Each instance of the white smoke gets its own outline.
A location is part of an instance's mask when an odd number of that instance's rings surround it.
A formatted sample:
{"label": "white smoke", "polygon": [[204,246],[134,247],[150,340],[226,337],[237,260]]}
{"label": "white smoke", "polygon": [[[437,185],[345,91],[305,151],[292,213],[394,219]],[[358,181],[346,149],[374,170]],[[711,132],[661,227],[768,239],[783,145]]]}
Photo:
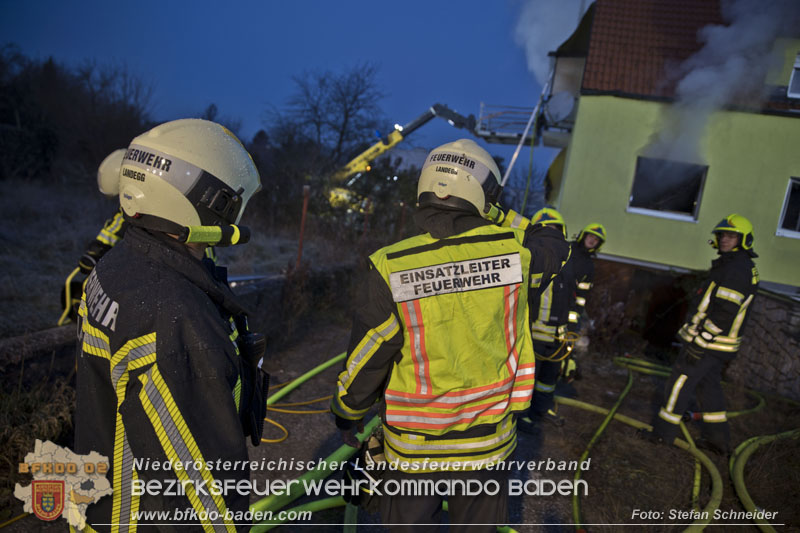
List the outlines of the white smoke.
{"label": "white smoke", "polygon": [[590,3],[590,0],[525,0],[515,30],[515,42],[524,48],[526,54],[528,67],[541,86],[546,82],[550,67],[548,52],[556,50],[572,33],[576,29],[581,17]]}
{"label": "white smoke", "polygon": [[679,80],[676,86],[676,102],[668,109],[661,128],[644,151],[647,156],[689,162],[702,162],[700,145],[709,119],[713,112],[731,104],[745,104],[756,107],[765,97],[765,78],[768,70],[774,66],[773,45],[778,36],[798,35],[800,28],[800,3],[796,0],[722,0],[722,13],[726,25],[710,25],[701,29],[697,37],[703,47],[682,63],[670,78]]}

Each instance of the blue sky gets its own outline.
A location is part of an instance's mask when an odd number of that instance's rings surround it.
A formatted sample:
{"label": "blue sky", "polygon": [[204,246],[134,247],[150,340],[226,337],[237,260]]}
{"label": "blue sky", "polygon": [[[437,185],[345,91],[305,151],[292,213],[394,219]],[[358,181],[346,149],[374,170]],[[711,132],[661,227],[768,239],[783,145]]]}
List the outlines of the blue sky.
{"label": "blue sky", "polygon": [[[578,0],[488,0],[373,2],[358,0],[333,2],[320,0],[211,2],[143,1],[125,3],[104,1],[0,0],[0,41],[17,44],[26,56],[41,59],[51,56],[71,66],[88,61],[126,66],[152,87],[151,116],[158,121],[197,115],[213,101],[221,116],[242,120],[241,136],[247,140],[264,125],[264,112],[270,105],[282,107],[293,90],[292,76],[315,70],[343,70],[365,62],[379,66],[378,84],[386,96],[380,103],[388,119],[404,125],[435,103],[442,103],[466,115],[479,113],[480,103],[534,107],[542,88],[529,68],[529,56],[514,34],[524,11],[543,14],[547,9],[562,16],[557,22],[553,17],[534,17],[543,25],[530,30],[538,36],[559,26],[554,46],[539,45],[540,61],[570,33],[577,21]],[[438,118],[410,136],[407,145],[431,147],[466,135]],[[537,165],[545,168],[554,153],[543,148],[535,153]],[[510,159],[514,147],[485,144],[490,151]],[[519,159],[527,167],[528,153],[524,150]]]}

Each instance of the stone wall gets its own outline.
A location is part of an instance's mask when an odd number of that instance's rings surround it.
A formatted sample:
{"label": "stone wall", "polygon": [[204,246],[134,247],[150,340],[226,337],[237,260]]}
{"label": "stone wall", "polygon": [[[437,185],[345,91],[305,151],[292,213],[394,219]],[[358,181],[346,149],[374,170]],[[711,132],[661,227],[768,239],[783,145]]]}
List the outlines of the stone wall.
{"label": "stone wall", "polygon": [[[674,272],[657,271],[640,266],[599,259],[595,261],[596,270],[595,285],[588,299],[587,310],[591,318],[599,319],[603,326],[614,321],[604,318],[613,310],[610,306],[624,304],[624,320],[616,321],[624,327],[628,327],[648,342],[648,351],[655,347],[667,350],[672,344],[675,355],[676,333],[686,317],[691,299],[702,278],[702,273],[679,274]],[[737,356],[729,365],[724,376],[725,380],[751,389],[800,401],[800,302],[762,291],[754,299],[743,335],[743,343]]]}
{"label": "stone wall", "polygon": [[759,293],[753,302],[740,351],[734,361],[730,363],[725,375],[726,380],[759,391],[776,394],[800,401],[800,304],[784,298],[763,293]]}

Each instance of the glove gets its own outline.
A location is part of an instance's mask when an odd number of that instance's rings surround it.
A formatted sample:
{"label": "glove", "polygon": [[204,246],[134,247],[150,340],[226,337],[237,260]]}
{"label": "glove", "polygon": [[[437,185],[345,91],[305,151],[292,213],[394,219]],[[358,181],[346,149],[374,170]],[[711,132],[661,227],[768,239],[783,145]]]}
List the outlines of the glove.
{"label": "glove", "polygon": [[356,422],[349,421],[337,416],[336,419],[336,424],[340,431],[343,442],[349,446],[356,448],[361,448],[362,444],[357,437],[358,433],[363,432],[364,428],[363,419]]}
{"label": "glove", "polygon": [[582,376],[575,360],[572,356],[565,361],[565,364],[562,370],[562,375],[566,382],[570,383],[575,380],[580,380]]}
{"label": "glove", "polygon": [[97,259],[91,255],[87,252],[82,255],[79,261],[78,265],[81,273],[88,275],[96,266]]}
{"label": "glove", "polygon": [[80,271],[84,274],[89,274],[95,267],[97,262],[111,247],[95,240],[90,243],[83,255],[81,257],[78,264]]}

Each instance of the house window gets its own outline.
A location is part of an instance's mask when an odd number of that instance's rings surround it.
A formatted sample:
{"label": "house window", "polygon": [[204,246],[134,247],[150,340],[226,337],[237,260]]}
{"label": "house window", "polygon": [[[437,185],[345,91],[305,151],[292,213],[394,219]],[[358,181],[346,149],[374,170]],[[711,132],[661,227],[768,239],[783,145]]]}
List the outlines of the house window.
{"label": "house window", "polygon": [[800,238],[800,178],[792,178],[789,180],[778,229],[775,235],[789,237]]}
{"label": "house window", "polygon": [[640,156],[637,161],[632,190],[629,199],[628,212],[681,220],[696,221],[708,166]]}
{"label": "house window", "polygon": [[795,59],[787,91],[787,96],[790,98],[800,98],[800,53],[798,53]]}

